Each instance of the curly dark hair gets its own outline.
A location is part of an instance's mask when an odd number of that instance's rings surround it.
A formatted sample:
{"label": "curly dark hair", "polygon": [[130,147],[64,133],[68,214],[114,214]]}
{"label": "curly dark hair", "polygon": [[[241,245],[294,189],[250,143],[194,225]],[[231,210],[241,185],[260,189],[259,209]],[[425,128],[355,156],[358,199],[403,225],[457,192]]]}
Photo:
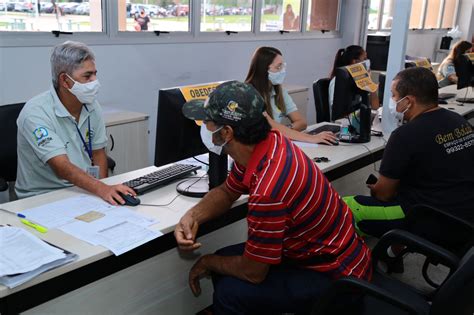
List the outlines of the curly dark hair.
{"label": "curly dark hair", "polygon": [[264,140],[268,135],[271,129],[271,127],[266,118],[262,115],[261,119],[253,124],[245,126],[239,125],[241,126],[230,126],[232,127],[235,139],[241,143],[248,145],[258,144]]}

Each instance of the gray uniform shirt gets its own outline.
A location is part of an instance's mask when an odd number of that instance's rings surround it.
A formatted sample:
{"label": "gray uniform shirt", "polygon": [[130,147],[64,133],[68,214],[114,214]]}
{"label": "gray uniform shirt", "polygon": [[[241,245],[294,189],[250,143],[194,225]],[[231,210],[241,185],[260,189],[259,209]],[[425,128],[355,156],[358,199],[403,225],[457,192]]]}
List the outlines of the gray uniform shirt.
{"label": "gray uniform shirt", "polygon": [[[66,154],[71,163],[85,171],[92,164],[76,126],[76,124],[88,146],[91,135],[92,150],[102,149],[106,146],[107,140],[101,108],[97,101],[83,107],[78,124],[60,101],[54,88],[52,86],[49,91],[44,92],[27,102],[21,112],[17,121],[18,131],[17,140],[18,144],[17,149],[18,159],[17,178],[15,186],[16,195],[20,198],[24,198],[73,185],[68,181],[58,178],[52,169],[46,162],[54,157]],[[90,121],[90,131],[88,126]]]}

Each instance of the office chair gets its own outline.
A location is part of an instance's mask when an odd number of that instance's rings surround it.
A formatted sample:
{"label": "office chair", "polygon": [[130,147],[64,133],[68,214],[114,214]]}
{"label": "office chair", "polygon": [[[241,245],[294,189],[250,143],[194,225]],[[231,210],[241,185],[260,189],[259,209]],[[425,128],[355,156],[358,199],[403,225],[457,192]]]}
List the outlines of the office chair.
{"label": "office chair", "polygon": [[[0,143],[0,191],[6,191],[9,187],[8,182],[13,182],[16,180],[17,164],[17,126],[16,121],[25,103],[13,104],[0,106],[0,133],[4,139]],[[108,168],[113,172],[116,165],[115,161],[111,158],[107,157]]]}
{"label": "office chair", "polygon": [[[474,300],[471,295],[474,290],[474,248],[470,249],[460,260],[453,254],[440,247],[406,231],[392,230],[384,235],[374,248],[373,255],[374,274],[371,282],[349,277],[336,280],[315,303],[311,314],[382,314],[386,315],[397,314],[408,314],[439,315],[443,314],[472,315],[474,308]],[[438,289],[428,295],[400,281],[389,277],[377,267],[379,261],[382,257],[387,256],[386,251],[389,245],[397,243],[408,246],[412,252],[418,252],[448,267],[451,271]]]}
{"label": "office chair", "polygon": [[25,103],[17,103],[8,105],[0,106],[0,133],[2,136],[2,141],[0,141],[0,191],[6,191],[8,188],[8,182],[12,182],[16,180],[17,162],[17,129],[16,120]]}
{"label": "office chair", "polygon": [[378,91],[379,102],[381,105],[383,104],[384,92],[386,77],[386,75],[381,73],[378,80],[379,80]]}
{"label": "office chair", "polygon": [[[427,205],[417,205],[407,212],[406,219],[406,230],[443,248],[451,252],[460,258],[474,245],[474,225],[447,212]],[[439,286],[431,280],[427,272],[430,261],[426,258],[422,269],[424,280],[434,288]]]}
{"label": "office chair", "polygon": [[316,123],[325,122],[330,122],[329,97],[329,90],[328,92],[330,80],[329,78],[322,78],[317,81],[313,82],[313,92],[315,104],[316,116]]}

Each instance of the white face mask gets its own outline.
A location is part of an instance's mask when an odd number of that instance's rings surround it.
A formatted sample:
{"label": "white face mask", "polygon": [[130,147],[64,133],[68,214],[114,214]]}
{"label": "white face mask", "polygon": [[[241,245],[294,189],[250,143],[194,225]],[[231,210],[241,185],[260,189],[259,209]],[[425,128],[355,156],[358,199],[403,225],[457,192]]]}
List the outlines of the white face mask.
{"label": "white face mask", "polygon": [[219,131],[223,128],[223,126],[219,127],[219,128],[212,132],[208,130],[204,122],[201,126],[200,133],[202,141],[209,151],[214,153],[218,155],[221,155],[223,147],[228,143],[226,142],[225,142],[221,145],[215,145],[212,140],[213,134]]}
{"label": "white face mask", "polygon": [[98,78],[94,81],[86,83],[82,83],[78,82],[73,79],[67,74],[66,74],[74,83],[73,87],[68,90],[73,94],[74,94],[81,103],[86,104],[90,104],[94,102],[97,97],[99,91],[100,85]]}
{"label": "white face mask", "polygon": [[280,71],[276,72],[274,72],[268,71],[268,78],[273,85],[279,85],[283,83],[286,75],[286,67],[283,67]]}
{"label": "white face mask", "polygon": [[404,115],[409,108],[411,106],[409,106],[402,112],[398,112],[397,109],[397,104],[399,103],[406,98],[406,96],[401,99],[397,101],[394,101],[393,98],[390,98],[389,104],[388,108],[389,107],[390,112],[396,119],[399,126],[403,124],[404,119]]}
{"label": "white face mask", "polygon": [[370,71],[370,68],[371,64],[370,59],[367,59],[362,62],[365,66],[367,71]]}

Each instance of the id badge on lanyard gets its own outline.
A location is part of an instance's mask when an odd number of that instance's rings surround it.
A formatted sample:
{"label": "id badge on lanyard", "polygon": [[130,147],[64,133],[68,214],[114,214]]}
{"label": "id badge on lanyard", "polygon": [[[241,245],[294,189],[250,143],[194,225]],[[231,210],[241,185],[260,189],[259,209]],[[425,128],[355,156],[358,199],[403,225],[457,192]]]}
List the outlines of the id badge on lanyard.
{"label": "id badge on lanyard", "polygon": [[85,149],[90,159],[91,163],[91,165],[87,167],[86,172],[93,177],[97,179],[101,178],[100,177],[100,167],[96,165],[95,166],[93,162],[92,151],[92,135],[90,125],[90,117],[88,117],[88,143],[86,143],[86,142],[77,124],[77,122],[75,125]]}

